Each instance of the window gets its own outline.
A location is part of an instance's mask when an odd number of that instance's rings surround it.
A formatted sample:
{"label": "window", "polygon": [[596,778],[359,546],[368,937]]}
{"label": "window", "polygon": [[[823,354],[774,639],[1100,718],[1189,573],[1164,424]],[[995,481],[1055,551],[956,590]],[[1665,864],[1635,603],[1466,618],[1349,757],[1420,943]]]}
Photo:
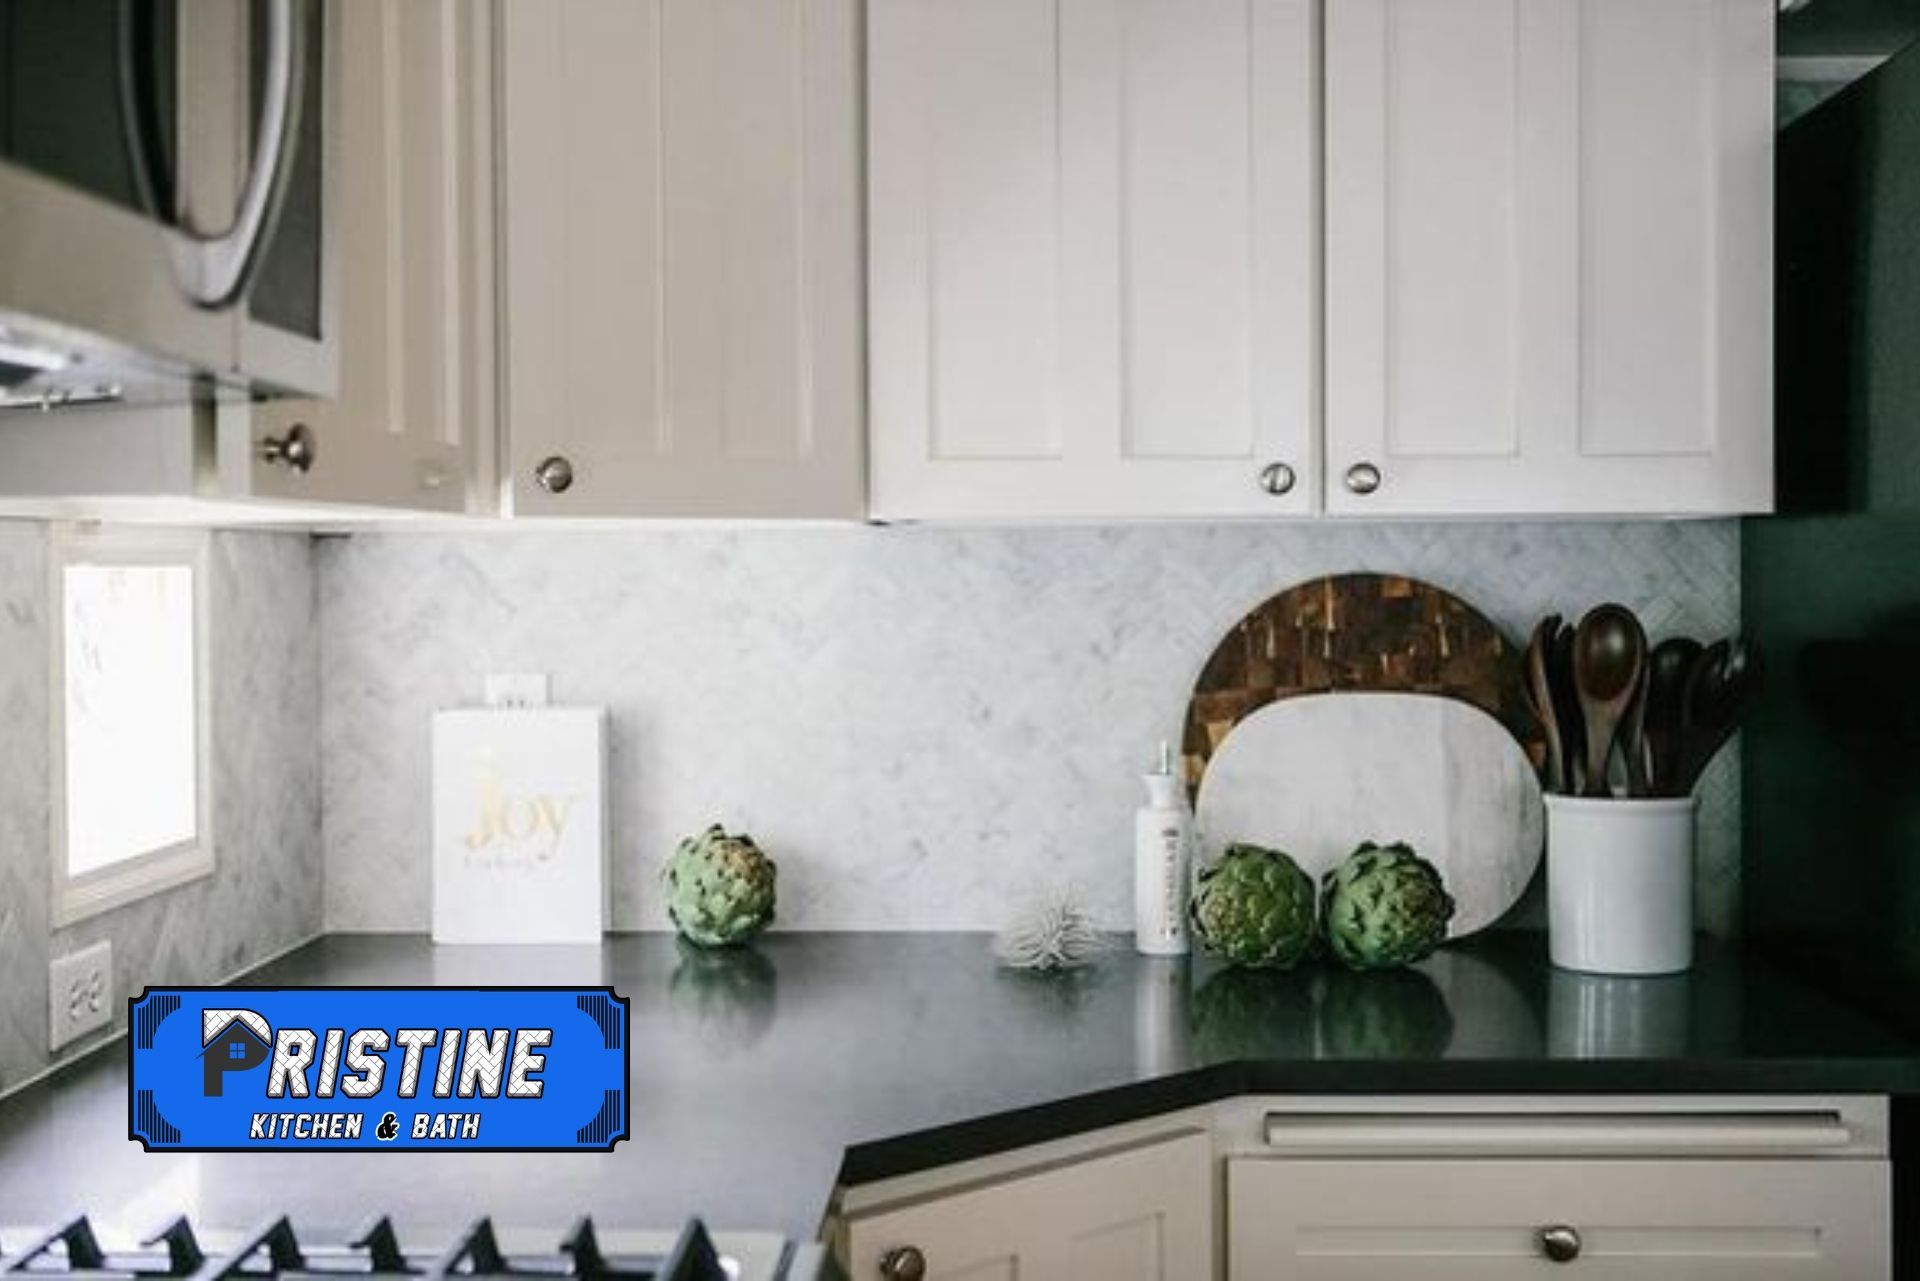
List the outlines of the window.
{"label": "window", "polygon": [[52,721],[51,806],[54,917],[57,924],[71,921],[207,874],[213,867],[208,749],[205,614],[207,535],[201,532],[76,530],[55,528],[51,542]]}

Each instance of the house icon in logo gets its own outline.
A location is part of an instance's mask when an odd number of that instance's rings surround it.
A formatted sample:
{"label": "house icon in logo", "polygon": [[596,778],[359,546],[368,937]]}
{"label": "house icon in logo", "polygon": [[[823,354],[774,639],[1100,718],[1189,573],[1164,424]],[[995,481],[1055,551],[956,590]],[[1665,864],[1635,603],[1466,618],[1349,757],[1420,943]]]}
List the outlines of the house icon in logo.
{"label": "house icon in logo", "polygon": [[203,1096],[220,1098],[223,1094],[223,1077],[228,1072],[246,1070],[266,1062],[271,1046],[271,1028],[263,1017],[254,1011],[241,1009],[203,1010]]}

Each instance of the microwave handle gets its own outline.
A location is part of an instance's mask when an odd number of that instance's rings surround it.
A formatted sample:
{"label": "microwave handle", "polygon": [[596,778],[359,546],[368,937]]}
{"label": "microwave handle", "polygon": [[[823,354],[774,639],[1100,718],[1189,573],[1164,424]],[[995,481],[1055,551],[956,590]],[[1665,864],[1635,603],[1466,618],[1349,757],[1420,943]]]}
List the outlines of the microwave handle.
{"label": "microwave handle", "polygon": [[139,62],[145,41],[138,38],[142,23],[150,19],[151,8],[141,0],[122,0],[119,27],[121,75],[120,106],[137,189],[149,212],[165,225],[165,244],[177,283],[190,301],[208,310],[229,307],[245,294],[258,267],[264,245],[277,218],[291,171],[303,99],[304,29],[293,0],[267,0],[268,50],[262,112],[247,175],[231,224],[222,231],[207,232],[185,225],[176,213],[172,176],[165,171],[151,82]]}

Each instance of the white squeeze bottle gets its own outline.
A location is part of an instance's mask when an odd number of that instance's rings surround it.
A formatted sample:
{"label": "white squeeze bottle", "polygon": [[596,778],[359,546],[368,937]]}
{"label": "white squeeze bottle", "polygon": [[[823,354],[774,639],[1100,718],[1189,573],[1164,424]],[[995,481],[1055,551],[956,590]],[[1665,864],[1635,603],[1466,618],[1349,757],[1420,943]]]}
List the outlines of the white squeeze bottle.
{"label": "white squeeze bottle", "polygon": [[1173,769],[1169,744],[1161,742],[1158,771],[1144,775],[1148,803],[1135,812],[1135,878],[1134,882],[1136,950],[1147,955],[1185,955],[1189,950],[1186,914],[1189,884],[1192,823]]}

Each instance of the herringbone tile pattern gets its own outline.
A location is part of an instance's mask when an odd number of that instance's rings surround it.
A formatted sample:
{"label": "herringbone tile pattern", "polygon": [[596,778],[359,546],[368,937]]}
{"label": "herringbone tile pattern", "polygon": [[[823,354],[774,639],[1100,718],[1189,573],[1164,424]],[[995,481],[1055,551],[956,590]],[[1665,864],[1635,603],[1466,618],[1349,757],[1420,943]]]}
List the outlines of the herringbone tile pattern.
{"label": "herringbone tile pattern", "polygon": [[[783,928],[989,928],[1038,883],[1076,882],[1103,923],[1129,921],[1131,813],[1157,741],[1177,738],[1190,685],[1216,638],[1252,605],[1302,578],[1356,569],[1418,575],[1470,600],[1518,638],[1539,614],[1618,599],[1640,611],[1653,632],[1728,633],[1739,618],[1738,528],[1734,523],[1316,524],[1017,529],[837,528],[359,536],[320,547],[328,926],[336,928],[423,930],[429,921],[428,716],[434,708],[474,703],[486,671],[549,671],[558,700],[610,708],[615,924],[625,928],[665,927],[656,870],[677,837],[718,820],[753,831],[780,862]],[[1730,930],[1737,897],[1737,771],[1722,766],[1709,791],[1700,875],[1703,920]]]}

